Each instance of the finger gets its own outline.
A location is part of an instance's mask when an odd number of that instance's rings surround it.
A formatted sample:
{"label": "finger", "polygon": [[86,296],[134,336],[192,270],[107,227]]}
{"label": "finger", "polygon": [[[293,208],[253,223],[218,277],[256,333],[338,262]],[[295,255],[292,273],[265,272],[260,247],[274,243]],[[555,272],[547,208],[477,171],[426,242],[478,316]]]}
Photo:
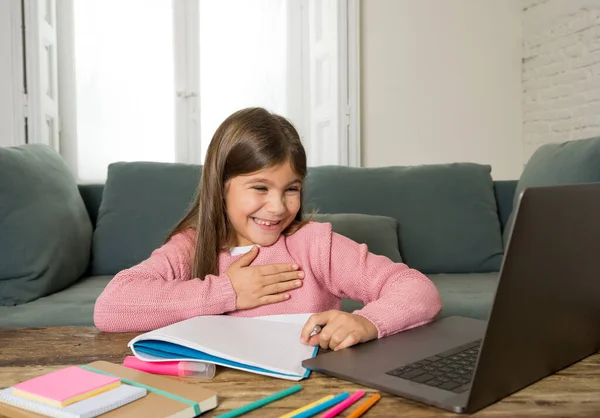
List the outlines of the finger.
{"label": "finger", "polygon": [[278,273],[272,275],[264,276],[263,283],[265,286],[268,285],[288,281],[296,279],[300,279],[304,278],[304,273],[300,271],[293,271],[292,272]]}
{"label": "finger", "polygon": [[350,333],[342,340],[343,341],[333,348],[334,351],[338,351],[356,344],[360,341],[354,331]]}
{"label": "finger", "polygon": [[309,317],[303,328],[301,332],[300,339],[302,343],[306,344],[308,341],[310,335],[313,331],[317,325],[323,326],[327,323],[328,319],[331,315],[331,311],[327,311],[320,313],[314,314]]}
{"label": "finger", "polygon": [[[319,345],[324,349],[328,349],[332,348],[340,342],[344,338],[339,337],[342,326],[341,322],[333,320],[328,323],[322,330],[319,334]],[[334,341],[331,340],[335,337]]]}
{"label": "finger", "polygon": [[318,334],[317,334],[310,337],[307,342],[306,345],[313,346],[319,346],[320,344],[320,338]]}
{"label": "finger", "polygon": [[293,289],[300,287],[302,283],[300,279],[294,280],[288,280],[284,282],[279,282],[274,284],[268,285],[263,287],[263,295],[271,295],[276,294]]}
{"label": "finger", "polygon": [[251,263],[255,258],[258,254],[258,246],[254,245],[251,250],[244,254],[237,260],[233,263],[231,264],[239,267],[245,267],[251,264]]}
{"label": "finger", "polygon": [[269,304],[278,303],[286,300],[289,299],[290,295],[286,293],[281,293],[279,294],[263,296],[258,299],[260,303],[260,305],[264,305]]}
{"label": "finger", "polygon": [[264,276],[266,276],[284,272],[287,272],[296,270],[299,268],[298,264],[292,263],[280,263],[276,264],[263,265],[259,267],[259,273]]}

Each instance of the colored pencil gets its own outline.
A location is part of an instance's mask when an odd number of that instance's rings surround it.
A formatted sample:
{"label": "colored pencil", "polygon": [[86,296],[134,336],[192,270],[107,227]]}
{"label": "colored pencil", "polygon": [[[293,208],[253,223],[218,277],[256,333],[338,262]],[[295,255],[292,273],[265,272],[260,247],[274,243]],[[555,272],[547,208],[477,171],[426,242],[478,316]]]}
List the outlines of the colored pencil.
{"label": "colored pencil", "polygon": [[377,393],[373,395],[363,403],[352,413],[347,417],[349,418],[357,418],[361,416],[381,398],[381,396]]}
{"label": "colored pencil", "polygon": [[278,418],[290,418],[299,413],[302,412],[328,400],[333,398],[333,395],[329,395],[327,396],[322,398],[316,401],[306,405],[291,412],[281,416]]}
{"label": "colored pencil", "polygon": [[319,404],[311,408],[299,413],[300,414],[293,415],[293,418],[305,418],[310,417],[335,405],[348,398],[349,396],[348,392],[344,392],[329,400]]}
{"label": "colored pencil", "polygon": [[325,413],[319,418],[332,418],[336,416],[346,409],[351,405],[360,399],[365,393],[364,391],[358,391],[348,398]]}
{"label": "colored pencil", "polygon": [[216,418],[229,418],[236,417],[243,414],[247,413],[253,410],[292,394],[297,392],[302,389],[301,385],[296,385],[288,388],[246,405],[217,416]]}

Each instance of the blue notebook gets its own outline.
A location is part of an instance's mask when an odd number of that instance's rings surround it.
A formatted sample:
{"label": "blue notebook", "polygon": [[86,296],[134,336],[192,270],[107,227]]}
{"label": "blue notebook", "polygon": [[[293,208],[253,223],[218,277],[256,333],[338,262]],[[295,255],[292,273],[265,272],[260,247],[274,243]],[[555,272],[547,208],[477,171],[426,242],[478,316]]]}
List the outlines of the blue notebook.
{"label": "blue notebook", "polygon": [[194,317],[138,336],[131,340],[128,345],[135,356],[145,361],[200,361],[278,378],[297,381],[309,377],[310,371],[301,366],[302,361],[315,356],[319,348],[305,345],[300,342],[300,333],[310,314],[296,314],[249,318],[235,317],[223,315]]}

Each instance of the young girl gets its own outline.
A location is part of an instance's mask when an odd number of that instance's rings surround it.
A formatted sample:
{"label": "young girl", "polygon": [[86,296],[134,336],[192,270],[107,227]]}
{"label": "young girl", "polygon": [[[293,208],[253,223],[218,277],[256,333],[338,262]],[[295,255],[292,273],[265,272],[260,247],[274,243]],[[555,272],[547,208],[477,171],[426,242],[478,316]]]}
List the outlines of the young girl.
{"label": "young girl", "polygon": [[[100,330],[111,332],[148,331],[196,316],[224,314],[246,317],[279,314],[313,313],[303,328],[300,338],[303,343],[336,350],[431,322],[441,310],[441,299],[433,283],[418,271],[369,252],[365,244],[360,244],[333,232],[330,224],[302,221],[302,188],[307,169],[305,152],[297,132],[286,119],[260,108],[249,108],[234,113],[221,124],[209,145],[196,200],[193,207],[175,228],[163,246],[152,253],[148,260],[116,274],[95,303],[94,323]],[[340,312],[340,298],[350,298],[364,302],[365,307],[352,313]],[[317,324],[322,327],[320,334],[309,336]]]}

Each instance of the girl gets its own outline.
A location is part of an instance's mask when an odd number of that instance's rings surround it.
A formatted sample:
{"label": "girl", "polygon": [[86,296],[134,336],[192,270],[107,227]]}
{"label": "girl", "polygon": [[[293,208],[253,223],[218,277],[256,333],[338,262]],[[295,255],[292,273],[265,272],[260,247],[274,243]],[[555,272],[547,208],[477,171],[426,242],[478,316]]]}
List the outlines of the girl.
{"label": "girl", "polygon": [[[175,228],[163,246],[152,253],[149,259],[116,275],[97,300],[94,313],[95,326],[107,332],[148,331],[195,316],[225,314],[239,316],[254,316],[318,312],[306,322],[300,337],[303,343],[336,350],[431,322],[441,310],[441,299],[433,283],[418,271],[369,252],[366,246],[332,232],[330,224],[302,221],[302,185],[307,170],[305,152],[298,134],[289,121],[262,108],[249,108],[234,113],[221,124],[209,145],[196,200],[193,207]],[[361,301],[366,305],[352,314],[339,311],[343,296]],[[321,333],[310,336],[316,325],[322,326]]]}

